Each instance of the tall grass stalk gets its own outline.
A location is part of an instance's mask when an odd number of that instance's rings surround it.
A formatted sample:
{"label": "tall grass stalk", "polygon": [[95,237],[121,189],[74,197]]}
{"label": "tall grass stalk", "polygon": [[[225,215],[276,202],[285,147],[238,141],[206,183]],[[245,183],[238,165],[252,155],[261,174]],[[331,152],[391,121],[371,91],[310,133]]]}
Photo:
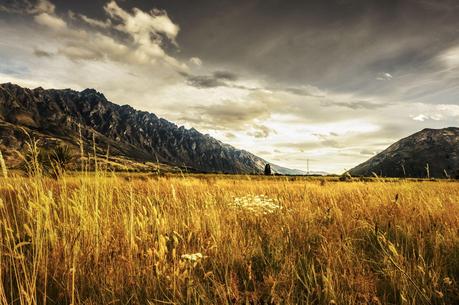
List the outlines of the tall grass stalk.
{"label": "tall grass stalk", "polygon": [[6,178],[8,177],[7,167],[6,166],[5,161],[3,157],[1,150],[0,152],[0,165],[3,177]]}

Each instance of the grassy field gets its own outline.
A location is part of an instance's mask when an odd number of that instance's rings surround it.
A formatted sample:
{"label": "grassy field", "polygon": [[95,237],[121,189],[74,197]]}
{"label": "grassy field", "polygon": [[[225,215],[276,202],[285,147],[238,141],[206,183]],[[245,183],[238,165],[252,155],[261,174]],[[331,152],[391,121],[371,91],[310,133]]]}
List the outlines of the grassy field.
{"label": "grassy field", "polygon": [[210,175],[179,176],[80,174],[57,179],[14,177],[0,178],[0,304],[459,304],[459,183],[451,181],[356,181],[344,182],[316,179],[273,177]]}

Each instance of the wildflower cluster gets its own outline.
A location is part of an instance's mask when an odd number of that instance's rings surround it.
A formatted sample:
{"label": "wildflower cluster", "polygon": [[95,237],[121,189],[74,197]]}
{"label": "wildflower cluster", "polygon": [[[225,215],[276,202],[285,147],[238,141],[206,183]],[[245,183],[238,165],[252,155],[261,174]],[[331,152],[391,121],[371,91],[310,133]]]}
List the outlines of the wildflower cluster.
{"label": "wildflower cluster", "polygon": [[181,255],[181,259],[186,260],[184,261],[196,262],[200,261],[204,256],[200,253],[194,253],[190,254],[185,254]]}
{"label": "wildflower cluster", "polygon": [[258,215],[265,215],[274,213],[282,208],[279,203],[278,199],[271,198],[265,195],[246,195],[248,196],[235,197],[232,203],[230,203],[230,207],[235,208],[242,209],[246,211],[251,212]]}

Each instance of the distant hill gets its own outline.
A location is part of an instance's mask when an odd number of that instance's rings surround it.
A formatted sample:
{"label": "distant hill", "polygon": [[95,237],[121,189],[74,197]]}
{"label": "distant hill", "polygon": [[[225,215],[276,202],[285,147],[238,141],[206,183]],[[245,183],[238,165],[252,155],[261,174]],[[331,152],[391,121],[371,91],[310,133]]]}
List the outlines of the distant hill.
{"label": "distant hill", "polygon": [[[0,148],[8,160],[13,160],[14,155],[13,150],[22,150],[27,137],[24,130],[41,140],[42,144],[47,147],[63,143],[69,145],[78,151],[80,132],[87,150],[92,151],[93,134],[97,149],[97,154],[104,155],[108,148],[110,155],[121,157],[141,163],[150,162],[172,165],[196,171],[235,173],[262,173],[267,161],[248,152],[223,143],[192,128],[188,129],[176,125],[151,113],[136,110],[127,105],[120,106],[107,100],[103,94],[93,89],[87,89],[80,92],[69,89],[59,90],[38,88],[28,89],[10,83],[0,84]],[[279,166],[276,171],[283,174],[288,174],[293,171]]]}
{"label": "distant hill", "polygon": [[274,174],[292,175],[306,175],[306,172],[301,170],[295,169],[291,169],[283,167],[273,164],[271,164],[271,168]]}
{"label": "distant hill", "polygon": [[369,176],[374,173],[381,176],[388,177],[428,177],[455,177],[459,175],[459,128],[452,127],[441,129],[425,129],[403,139],[393,144],[385,150],[363,163],[350,170],[350,174],[356,176]]}

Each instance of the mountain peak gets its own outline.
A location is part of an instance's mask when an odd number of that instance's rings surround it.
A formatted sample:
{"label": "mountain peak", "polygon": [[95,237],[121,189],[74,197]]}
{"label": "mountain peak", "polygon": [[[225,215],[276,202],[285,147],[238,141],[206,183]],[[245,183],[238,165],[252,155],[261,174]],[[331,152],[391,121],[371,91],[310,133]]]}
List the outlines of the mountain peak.
{"label": "mountain peak", "polygon": [[9,88],[9,90],[14,89],[24,89],[18,85],[14,84],[10,82],[6,82],[8,83],[4,83],[0,84],[0,87],[8,90]]}
{"label": "mountain peak", "polygon": [[83,95],[94,95],[104,99],[105,100],[107,100],[105,96],[100,92],[95,89],[91,88],[87,88],[80,92]]}
{"label": "mountain peak", "polygon": [[390,177],[456,177],[459,173],[459,128],[455,127],[447,127],[449,128],[437,129],[426,128],[396,142],[380,153],[352,169],[350,173],[357,176],[370,176],[374,173],[381,176]]}

